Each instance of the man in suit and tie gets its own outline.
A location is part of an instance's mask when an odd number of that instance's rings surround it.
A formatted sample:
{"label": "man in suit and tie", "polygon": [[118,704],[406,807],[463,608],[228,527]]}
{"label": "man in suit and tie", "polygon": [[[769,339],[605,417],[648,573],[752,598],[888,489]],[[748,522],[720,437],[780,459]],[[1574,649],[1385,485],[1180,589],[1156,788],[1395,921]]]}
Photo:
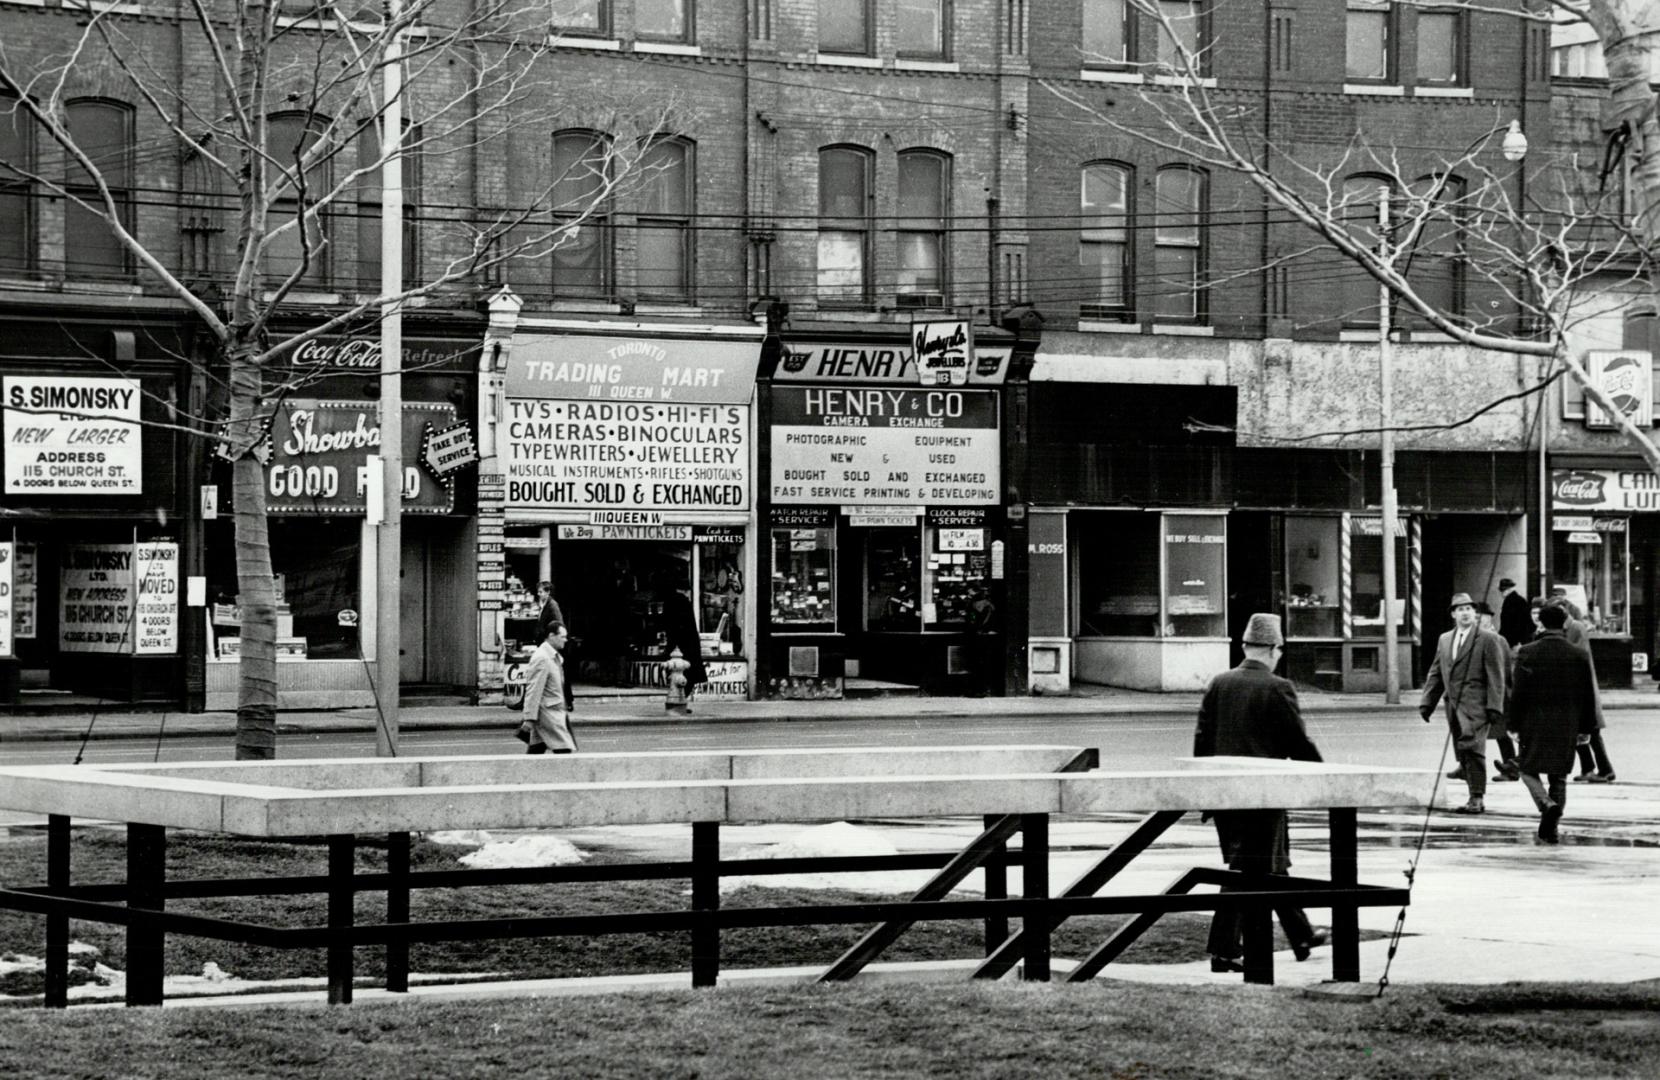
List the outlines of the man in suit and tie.
{"label": "man in suit and tie", "polygon": [[1477,610],[1469,593],[1454,594],[1450,606],[1456,627],[1440,636],[1420,701],[1420,714],[1427,723],[1444,697],[1446,717],[1457,753],[1458,767],[1447,775],[1467,781],[1469,801],[1454,812],[1479,815],[1485,811],[1486,762],[1485,747],[1491,725],[1503,725],[1507,670],[1504,642],[1497,634],[1477,626]]}

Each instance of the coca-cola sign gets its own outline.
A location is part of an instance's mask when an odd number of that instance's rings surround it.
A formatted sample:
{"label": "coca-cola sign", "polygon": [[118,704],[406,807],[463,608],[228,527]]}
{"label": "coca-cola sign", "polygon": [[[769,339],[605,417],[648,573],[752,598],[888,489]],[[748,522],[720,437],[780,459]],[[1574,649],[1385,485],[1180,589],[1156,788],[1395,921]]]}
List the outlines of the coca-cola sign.
{"label": "coca-cola sign", "polygon": [[[376,338],[319,338],[302,342],[290,353],[293,367],[325,371],[378,371],[381,365],[382,343]],[[469,357],[476,353],[477,345],[471,342],[436,339],[408,339],[403,343],[401,371],[408,373],[423,370],[461,370],[469,366]]]}
{"label": "coca-cola sign", "polygon": [[1552,470],[1553,510],[1561,511],[1605,510],[1631,512],[1660,512],[1660,475],[1647,469],[1602,469],[1582,468]]}
{"label": "coca-cola sign", "polygon": [[1607,477],[1600,473],[1581,470],[1568,470],[1553,473],[1553,503],[1568,507],[1585,507],[1598,506],[1603,503]]}

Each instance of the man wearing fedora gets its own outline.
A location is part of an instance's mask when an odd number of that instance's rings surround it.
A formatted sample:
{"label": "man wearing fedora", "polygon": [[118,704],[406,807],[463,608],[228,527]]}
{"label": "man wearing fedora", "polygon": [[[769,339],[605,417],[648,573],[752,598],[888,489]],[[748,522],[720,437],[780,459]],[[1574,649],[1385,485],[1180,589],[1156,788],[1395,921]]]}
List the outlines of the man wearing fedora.
{"label": "man wearing fedora", "polygon": [[1477,625],[1477,608],[1468,592],[1455,593],[1449,605],[1456,625],[1441,636],[1426,679],[1419,711],[1426,723],[1444,698],[1446,717],[1457,753],[1458,767],[1448,774],[1450,778],[1466,780],[1469,796],[1467,803],[1454,812],[1469,814],[1483,814],[1486,779],[1485,745],[1491,725],[1503,725],[1507,670],[1505,645],[1498,635]]}
{"label": "man wearing fedora", "polygon": [[[1194,756],[1249,756],[1319,762],[1322,755],[1306,734],[1294,684],[1272,673],[1285,646],[1278,615],[1261,613],[1251,615],[1241,640],[1245,657],[1239,666],[1213,678],[1202,700],[1194,742]],[[1287,875],[1290,867],[1287,815],[1283,810],[1214,811],[1220,847],[1230,869],[1247,873]],[[1242,912],[1218,910],[1213,917],[1208,944],[1213,972],[1242,972]],[[1302,909],[1288,905],[1275,910],[1298,962],[1327,940],[1326,933],[1314,931]]]}

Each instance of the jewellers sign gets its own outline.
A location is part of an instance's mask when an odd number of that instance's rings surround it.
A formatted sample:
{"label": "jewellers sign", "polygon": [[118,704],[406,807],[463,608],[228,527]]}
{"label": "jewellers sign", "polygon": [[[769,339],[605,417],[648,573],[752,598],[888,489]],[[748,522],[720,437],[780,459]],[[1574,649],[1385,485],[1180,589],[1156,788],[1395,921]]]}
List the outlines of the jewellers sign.
{"label": "jewellers sign", "polygon": [[1553,512],[1610,510],[1643,512],[1660,511],[1660,476],[1647,470],[1582,469],[1552,469],[1551,480]]}
{"label": "jewellers sign", "polygon": [[912,325],[912,350],[920,380],[925,385],[956,386],[965,385],[974,363],[974,347],[971,326],[966,320],[945,322],[917,322]]}
{"label": "jewellers sign", "polygon": [[[277,411],[271,431],[272,460],[265,466],[267,510],[274,513],[365,513],[368,493],[368,454],[380,454],[380,429],[377,402],[289,399]],[[403,512],[419,514],[443,514],[453,511],[453,492],[415,462],[429,424],[442,431],[457,425],[455,407],[446,403],[405,402],[402,411],[402,434],[405,453]]]}

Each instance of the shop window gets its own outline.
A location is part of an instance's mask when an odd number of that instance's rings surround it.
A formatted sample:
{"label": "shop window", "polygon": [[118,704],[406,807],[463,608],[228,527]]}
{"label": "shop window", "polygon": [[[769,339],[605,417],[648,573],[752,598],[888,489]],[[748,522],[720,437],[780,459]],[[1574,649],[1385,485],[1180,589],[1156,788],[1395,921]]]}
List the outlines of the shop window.
{"label": "shop window", "polygon": [[[362,531],[360,517],[314,517],[270,518],[269,527],[271,558],[277,594],[278,658],[359,659],[363,656],[358,631],[361,614],[359,564]],[[241,612],[232,529],[227,521],[221,529],[210,526],[208,560],[214,655],[228,660],[240,652]]]}
{"label": "shop window", "polygon": [[557,240],[552,253],[554,295],[569,297],[602,297],[608,294],[610,275],[610,242],[607,198],[610,181],[609,143],[604,137],[592,132],[562,132],[554,135],[552,202],[554,228],[566,230]]}
{"label": "shop window", "polygon": [[[1358,517],[1351,518],[1351,590],[1353,637],[1380,637],[1384,634],[1385,616],[1382,564],[1383,523],[1380,517]],[[1395,594],[1391,610],[1398,631],[1405,626],[1405,598],[1410,573],[1406,548],[1406,532],[1404,519],[1397,519],[1393,537],[1395,548]]]}
{"label": "shop window", "polygon": [[610,0],[552,0],[551,23],[556,32],[589,36],[605,36],[610,30]]}
{"label": "shop window", "polygon": [[96,100],[69,101],[64,117],[70,138],[97,170],[96,178],[72,158],[66,160],[65,192],[99,209],[99,214],[84,208],[72,199],[65,201],[64,253],[66,276],[77,278],[123,279],[131,275],[132,257],[104,215],[108,209],[95,181],[101,178],[115,206],[116,219],[129,234],[133,233],[134,110],[119,103]]}
{"label": "shop window", "polygon": [[695,545],[696,565],[696,594],[699,629],[703,639],[701,647],[704,659],[745,655],[745,636],[743,622],[744,593],[743,550],[741,543],[727,542],[700,542]]}
{"label": "shop window", "polygon": [[[1424,177],[1415,183],[1409,212],[1425,218],[1406,264],[1408,275],[1420,297],[1437,310],[1451,316],[1463,315],[1465,307],[1465,181],[1457,176]],[[1407,311],[1408,320],[1413,325],[1429,325],[1423,317]],[[1414,222],[1401,222],[1403,228],[1411,226]]]}
{"label": "shop window", "polygon": [[33,244],[32,184],[23,173],[7,166],[14,165],[25,171],[35,169],[33,125],[27,114],[17,106],[17,99],[0,93],[0,273],[28,271],[33,266]]}
{"label": "shop window", "polygon": [[1463,68],[1464,44],[1464,13],[1457,10],[1442,10],[1428,9],[1419,11],[1417,19],[1417,81],[1421,84],[1452,86],[1462,85],[1466,81]]}
{"label": "shop window", "polygon": [[1134,6],[1126,0],[1083,0],[1081,49],[1084,66],[1116,66],[1128,63],[1132,58]]}
{"label": "shop window", "polygon": [[690,39],[692,0],[635,0],[635,31],[639,38],[660,41],[684,42]]}
{"label": "shop window", "polygon": [[820,220],[818,229],[817,284],[820,303],[847,305],[864,303],[869,291],[868,261],[870,228],[869,213],[870,153],[860,148],[838,147],[821,150],[819,172]]}
{"label": "shop window", "polygon": [[1131,296],[1130,194],[1132,173],[1128,167],[1111,163],[1097,163],[1084,166],[1081,176],[1080,266],[1084,281],[1085,299],[1081,307],[1082,318],[1132,321]]}
{"label": "shop window", "polygon": [[925,542],[928,554],[923,580],[923,620],[925,629],[973,629],[990,628],[996,612],[991,605],[991,579],[990,556],[987,530],[982,528],[931,527],[925,530]]}
{"label": "shop window", "polygon": [[820,52],[866,55],[871,54],[870,27],[871,23],[870,0],[818,0],[819,23],[818,48]]}
{"label": "shop window", "polygon": [[1080,636],[1160,637],[1160,548],[1161,520],[1158,514],[1130,512],[1076,513],[1077,535],[1071,547],[1077,553]]}
{"label": "shop window", "polygon": [[951,0],[897,0],[897,13],[896,48],[899,55],[923,58],[943,58],[947,51],[946,27],[949,21]]}
{"label": "shop window", "polygon": [[867,531],[865,576],[866,596],[865,629],[874,632],[914,632],[920,629],[922,615],[920,597],[920,530],[914,528],[874,528]]}
{"label": "shop window", "polygon": [[641,156],[643,178],[637,231],[637,290],[642,297],[683,303],[691,300],[693,174],[690,145],[676,138],[654,141]]}
{"label": "shop window", "polygon": [[1390,0],[1347,0],[1346,77],[1348,81],[1382,83],[1392,81],[1394,76],[1395,10]]}
{"label": "shop window", "polygon": [[901,307],[937,307],[944,305],[945,223],[947,216],[949,162],[943,155],[926,151],[911,151],[900,154],[898,160],[898,185],[899,219],[897,223],[899,248],[898,301]]}
{"label": "shop window", "polygon": [[[375,164],[380,156],[379,118],[375,123],[366,126],[359,139],[359,164],[364,170],[358,181],[358,251],[359,289],[367,293],[381,292],[382,170]],[[419,275],[418,229],[417,222],[422,193],[422,156],[419,149],[420,129],[406,122],[401,153],[403,198],[402,217],[403,284],[406,288],[415,283]]]}
{"label": "shop window", "polygon": [[771,621],[774,628],[787,631],[832,631],[835,627],[836,548],[834,528],[774,528],[771,533]]}
{"label": "shop window", "polygon": [[1286,561],[1286,580],[1288,584],[1286,632],[1289,638],[1337,638],[1342,637],[1340,543],[1341,519],[1336,517],[1293,517],[1285,518],[1284,537]]}
{"label": "shop window", "polygon": [[1596,518],[1591,530],[1555,531],[1552,543],[1552,593],[1562,595],[1574,606],[1593,634],[1621,637],[1629,633],[1629,577],[1626,518]]}
{"label": "shop window", "polygon": [[[274,288],[292,276],[302,285],[323,285],[327,279],[325,251],[329,237],[319,201],[332,187],[331,169],[326,161],[305,162],[304,157],[314,149],[327,123],[313,114],[296,113],[270,116],[267,129],[268,167],[276,173],[268,178],[272,202],[267,222],[266,271]],[[291,226],[272,236],[269,232],[286,224]]]}
{"label": "shop window", "polygon": [[1157,277],[1153,306],[1156,317],[1164,321],[1193,322],[1200,320],[1205,314],[1203,278],[1205,260],[1203,216],[1206,210],[1207,187],[1205,173],[1186,167],[1177,166],[1162,169],[1157,173],[1156,192],[1155,262]]}
{"label": "shop window", "polygon": [[1226,518],[1221,515],[1164,515],[1166,637],[1226,637]]}

